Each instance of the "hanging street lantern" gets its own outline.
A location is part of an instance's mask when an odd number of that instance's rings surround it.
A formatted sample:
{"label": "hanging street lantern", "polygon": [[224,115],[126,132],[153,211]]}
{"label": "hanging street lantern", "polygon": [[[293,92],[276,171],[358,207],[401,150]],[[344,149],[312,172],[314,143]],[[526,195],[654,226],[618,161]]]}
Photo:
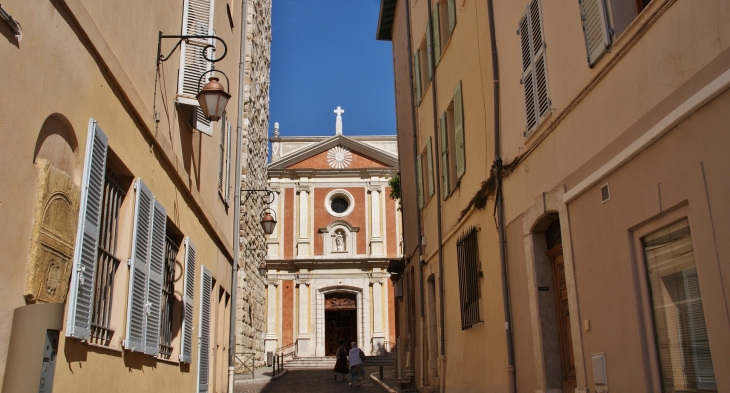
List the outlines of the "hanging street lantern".
{"label": "hanging street lantern", "polygon": [[274,218],[271,213],[268,209],[263,212],[262,217],[260,223],[265,234],[270,236],[273,232],[277,222],[275,218]]}
{"label": "hanging street lantern", "polygon": [[218,83],[219,79],[215,77],[211,77],[200,92],[196,96],[202,111],[206,118],[211,121],[216,121],[220,120],[231,95],[226,92],[222,84]]}

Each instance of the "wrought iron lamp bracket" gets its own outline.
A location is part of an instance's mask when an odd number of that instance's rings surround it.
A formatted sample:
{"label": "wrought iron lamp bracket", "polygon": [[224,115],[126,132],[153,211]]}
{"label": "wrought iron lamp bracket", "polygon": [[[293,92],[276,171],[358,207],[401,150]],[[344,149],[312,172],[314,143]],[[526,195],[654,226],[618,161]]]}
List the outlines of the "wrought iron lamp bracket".
{"label": "wrought iron lamp bracket", "polygon": [[[217,58],[210,58],[205,54],[210,47],[215,53],[216,49],[214,44],[208,44],[202,48],[202,55],[204,59],[212,63],[220,62],[227,55],[227,43],[219,37],[211,35],[164,35],[160,30],[158,39],[157,66],[159,66],[161,62],[167,61],[184,40],[188,44],[190,39],[213,39],[221,42],[223,46],[223,54]],[[167,56],[163,56],[161,53],[161,45],[162,39],[179,39]]]}
{"label": "wrought iron lamp bracket", "polygon": [[268,206],[273,202],[275,198],[275,194],[273,191],[265,189],[243,189],[242,192],[246,194],[242,204],[244,204],[248,201],[251,196],[255,195],[261,198],[262,202]]}

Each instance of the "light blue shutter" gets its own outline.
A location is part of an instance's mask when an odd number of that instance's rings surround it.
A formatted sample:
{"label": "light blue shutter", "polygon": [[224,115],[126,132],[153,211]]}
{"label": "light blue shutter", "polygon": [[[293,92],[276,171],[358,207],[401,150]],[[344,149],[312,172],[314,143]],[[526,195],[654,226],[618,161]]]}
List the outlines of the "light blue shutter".
{"label": "light blue shutter", "polygon": [[537,110],[540,121],[549,113],[550,107],[550,102],[548,94],[548,85],[546,69],[545,47],[546,47],[542,25],[542,19],[541,4],[539,0],[532,0],[529,7],[531,40],[532,44],[534,68],[534,79],[537,103]]}
{"label": "light blue shutter", "polygon": [[[194,128],[208,135],[212,135],[212,128],[210,122],[203,114],[195,97],[200,90],[199,81],[202,74],[211,69],[212,64],[203,57],[203,48],[207,45],[214,43],[209,39],[196,39],[192,38],[181,43],[181,59],[178,86],[178,102],[188,105],[195,106],[193,124]],[[184,0],[182,35],[213,35],[213,0]],[[203,80],[202,85],[206,82],[211,73],[207,73]],[[208,57],[212,57],[212,52],[208,50]]]}
{"label": "light blue shutter", "polygon": [[126,335],[123,346],[128,350],[141,352],[145,351],[145,327],[149,305],[147,301],[147,284],[149,272],[149,262],[151,235],[152,214],[154,199],[152,192],[139,178],[136,184],[136,197],[132,247],[132,257],[130,261],[130,277],[129,281]]}
{"label": "light blue shutter", "polygon": [[607,47],[611,44],[606,10],[604,0],[580,0],[581,17],[586,45],[589,65],[592,67],[597,61],[606,51]]}
{"label": "light blue shutter", "polygon": [[431,138],[430,137],[426,146],[427,162],[427,166],[428,178],[427,176],[428,183],[429,197],[434,195],[435,190],[434,177],[434,173]]}
{"label": "light blue shutter", "polygon": [[465,146],[464,115],[463,110],[462,87],[461,81],[460,80],[454,91],[454,96],[453,100],[454,106],[454,132],[455,156],[456,178],[459,179],[465,172],[465,167],[466,163],[465,156]]}
{"label": "light blue shutter", "polygon": [[447,117],[445,112],[441,114],[440,123],[440,136],[439,143],[441,150],[441,163],[442,185],[442,192],[444,201],[448,197],[450,190],[449,171],[451,170],[449,160],[449,150],[447,128]]}
{"label": "light blue shutter", "polygon": [[151,232],[151,237],[147,296],[148,312],[145,329],[145,353],[151,355],[157,356],[159,353],[159,344],[161,320],[162,296],[163,279],[165,263],[165,246],[166,224],[167,219],[166,210],[156,199],[154,202]]}
{"label": "light blue shutter", "polygon": [[230,185],[231,160],[232,162],[231,153],[232,153],[231,146],[231,136],[232,126],[230,120],[226,118],[226,127],[227,131],[226,133],[227,137],[226,158],[226,162],[225,187],[225,199],[226,203],[229,203],[230,199],[231,183]]}
{"label": "light blue shutter", "polygon": [[210,339],[211,307],[212,275],[209,270],[202,266],[202,280],[200,310],[198,358],[198,393],[207,393],[209,389],[210,353],[211,352]]}
{"label": "light blue shutter", "polygon": [[416,169],[417,191],[417,200],[419,209],[423,207],[424,203],[423,187],[422,166],[422,162],[420,154],[416,161]]}
{"label": "light blue shutter", "polygon": [[94,285],[101,215],[105,177],[108,139],[94,119],[90,119],[88,133],[82,184],[82,189],[73,264],[69,293],[69,300],[66,335],[83,340],[88,340],[90,336]]}
{"label": "light blue shutter", "polygon": [[194,302],[195,273],[196,263],[196,250],[194,245],[190,238],[186,236],[185,241],[185,270],[183,296],[183,317],[181,329],[181,346],[179,358],[180,362],[190,364],[192,360],[192,338]]}
{"label": "light blue shutter", "polygon": [[448,11],[449,29],[452,34],[456,24],[456,11],[455,0],[448,0]]}
{"label": "light blue shutter", "polygon": [[436,64],[438,64],[440,60],[441,54],[440,19],[439,12],[439,4],[437,3],[432,12],[431,19],[432,32],[433,36],[434,50],[434,55]]}
{"label": "light blue shutter", "polygon": [[227,152],[226,148],[227,136],[227,113],[224,111],[223,115],[220,121],[220,134],[219,157],[218,189],[224,197],[225,187],[225,183],[224,178],[226,170],[225,169],[226,158]]}

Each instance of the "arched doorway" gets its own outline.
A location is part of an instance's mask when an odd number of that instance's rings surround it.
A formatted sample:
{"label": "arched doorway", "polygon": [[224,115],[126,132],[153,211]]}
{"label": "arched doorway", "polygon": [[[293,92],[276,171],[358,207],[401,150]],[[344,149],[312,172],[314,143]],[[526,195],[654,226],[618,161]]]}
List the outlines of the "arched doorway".
{"label": "arched doorway", "polygon": [[325,295],[324,303],[325,315],[325,356],[334,356],[338,347],[338,343],[340,339],[344,339],[348,346],[353,341],[357,342],[357,299],[355,293],[336,292]]}
{"label": "arched doorway", "polygon": [[570,318],[568,300],[568,292],[566,280],[564,259],[563,254],[560,221],[556,218],[548,227],[545,233],[547,245],[547,249],[546,253],[551,265],[557,327],[559,346],[562,382],[562,388],[563,392],[573,392],[576,387],[576,372],[572,341]]}

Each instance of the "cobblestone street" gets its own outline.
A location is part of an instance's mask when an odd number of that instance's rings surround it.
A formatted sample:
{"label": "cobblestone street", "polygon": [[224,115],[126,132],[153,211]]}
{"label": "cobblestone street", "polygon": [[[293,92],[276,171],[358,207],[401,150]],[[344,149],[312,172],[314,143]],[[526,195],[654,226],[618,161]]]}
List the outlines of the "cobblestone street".
{"label": "cobblestone street", "polygon": [[[355,392],[370,393],[382,392],[381,388],[372,381],[369,376],[373,373],[378,372],[378,367],[366,367],[366,380],[362,382],[362,387],[348,386],[349,378],[349,374],[345,381],[340,380],[341,376],[339,374],[337,382],[333,378],[333,372],[329,369],[291,369],[281,378],[270,382],[252,383],[237,383],[235,389],[235,393],[286,393],[291,392],[304,393],[308,392],[325,393]],[[392,369],[385,371],[392,374]]]}

